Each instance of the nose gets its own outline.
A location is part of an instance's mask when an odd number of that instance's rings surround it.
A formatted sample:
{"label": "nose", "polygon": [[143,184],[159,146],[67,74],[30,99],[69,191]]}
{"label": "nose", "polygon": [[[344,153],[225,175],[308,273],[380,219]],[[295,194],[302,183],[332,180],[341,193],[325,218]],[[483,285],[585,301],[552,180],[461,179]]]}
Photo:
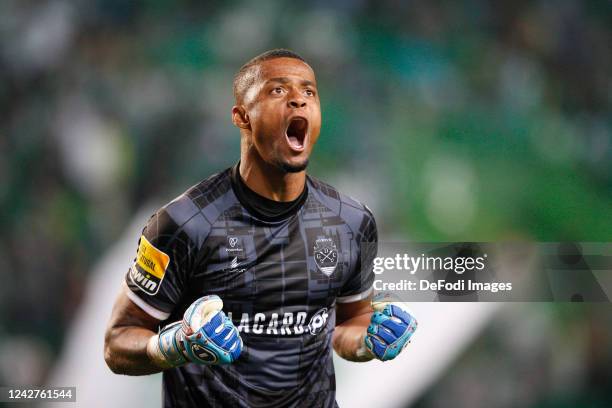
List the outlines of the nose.
{"label": "nose", "polygon": [[289,97],[288,102],[288,104],[290,108],[294,108],[294,109],[306,107],[306,101],[299,93],[295,92]]}

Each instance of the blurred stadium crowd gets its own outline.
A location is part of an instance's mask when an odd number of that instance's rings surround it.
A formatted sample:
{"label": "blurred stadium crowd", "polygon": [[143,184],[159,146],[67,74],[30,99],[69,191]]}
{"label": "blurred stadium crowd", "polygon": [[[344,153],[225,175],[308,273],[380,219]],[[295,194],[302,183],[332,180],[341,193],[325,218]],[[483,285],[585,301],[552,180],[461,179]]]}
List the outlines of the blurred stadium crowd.
{"label": "blurred stadium crowd", "polygon": [[[0,327],[0,383],[41,383],[61,348],[66,327],[79,306],[89,268],[116,239],[138,208],[147,203],[161,204],[204,177],[237,161],[240,137],[230,122],[232,76],[244,61],[269,48],[288,47],[305,56],[317,72],[323,109],[323,130],[312,163],[312,172],[373,206],[382,236],[406,240],[493,240],[518,237],[540,240],[610,241],[612,225],[612,6],[609,1],[442,1],[370,2],[363,0],[298,4],[294,2],[102,1],[5,1],[0,2]],[[524,394],[527,406],[555,406],[559,392],[571,392],[571,399],[591,395],[593,404],[610,404],[612,309],[608,306],[548,307],[529,305],[501,317],[506,324],[494,324],[441,381],[419,402],[419,406],[448,406],[446,397],[460,406],[500,406],[485,399],[461,400],[464,390]],[[531,314],[536,307],[534,327],[511,328],[523,313]]]}

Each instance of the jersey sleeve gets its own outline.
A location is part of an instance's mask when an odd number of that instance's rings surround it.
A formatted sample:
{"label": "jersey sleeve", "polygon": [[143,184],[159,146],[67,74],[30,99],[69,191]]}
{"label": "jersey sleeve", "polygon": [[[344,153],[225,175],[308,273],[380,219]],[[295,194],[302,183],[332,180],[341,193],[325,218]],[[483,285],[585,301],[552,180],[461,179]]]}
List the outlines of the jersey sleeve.
{"label": "jersey sleeve", "polygon": [[349,303],[365,299],[371,294],[374,277],[372,266],[377,253],[378,243],[377,226],[373,215],[369,209],[365,206],[365,211],[355,238],[357,254],[353,270],[349,278],[342,288],[336,299],[337,303]]}
{"label": "jersey sleeve", "polygon": [[150,218],[139,239],[136,256],[125,277],[125,282],[128,289],[126,293],[133,302],[150,315],[160,320],[166,320],[181,297],[192,270],[197,251],[193,242],[180,226],[171,218],[166,209],[162,209]]}

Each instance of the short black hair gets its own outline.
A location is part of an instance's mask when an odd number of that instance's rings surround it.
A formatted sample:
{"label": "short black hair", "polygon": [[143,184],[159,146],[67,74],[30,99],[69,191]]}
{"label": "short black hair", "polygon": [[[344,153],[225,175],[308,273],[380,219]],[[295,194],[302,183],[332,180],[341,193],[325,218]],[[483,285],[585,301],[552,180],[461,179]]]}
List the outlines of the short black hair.
{"label": "short black hair", "polygon": [[290,50],[281,48],[269,50],[253,58],[244,64],[239,70],[234,77],[233,86],[233,92],[236,102],[242,100],[246,91],[254,82],[254,77],[246,75],[252,67],[253,67],[264,61],[279,58],[292,58],[300,60],[307,64],[306,60],[298,54]]}

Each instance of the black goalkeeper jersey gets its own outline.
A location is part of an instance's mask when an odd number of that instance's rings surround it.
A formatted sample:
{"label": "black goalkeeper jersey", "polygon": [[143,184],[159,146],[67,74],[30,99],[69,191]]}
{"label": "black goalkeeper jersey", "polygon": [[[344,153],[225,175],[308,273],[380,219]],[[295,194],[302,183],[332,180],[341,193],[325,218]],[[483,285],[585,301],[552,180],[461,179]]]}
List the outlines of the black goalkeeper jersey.
{"label": "black goalkeeper jersey", "polygon": [[363,268],[375,254],[361,254],[361,242],[377,242],[376,222],[368,208],[315,178],[307,176],[306,191],[290,212],[275,217],[257,212],[241,189],[237,188],[238,166],[234,166],[199,183],[159,210],[148,222],[139,241],[137,257],[126,276],[127,294],[134,303],[164,324],[181,319],[186,308],[199,297],[216,293],[223,301],[225,311],[239,330],[244,343],[242,354],[234,364],[221,366],[208,366],[192,363],[163,371],[163,398],[165,407],[335,407],[335,383],[331,339],[335,328],[335,303],[352,302],[368,297],[372,289],[373,276],[370,268]]}

